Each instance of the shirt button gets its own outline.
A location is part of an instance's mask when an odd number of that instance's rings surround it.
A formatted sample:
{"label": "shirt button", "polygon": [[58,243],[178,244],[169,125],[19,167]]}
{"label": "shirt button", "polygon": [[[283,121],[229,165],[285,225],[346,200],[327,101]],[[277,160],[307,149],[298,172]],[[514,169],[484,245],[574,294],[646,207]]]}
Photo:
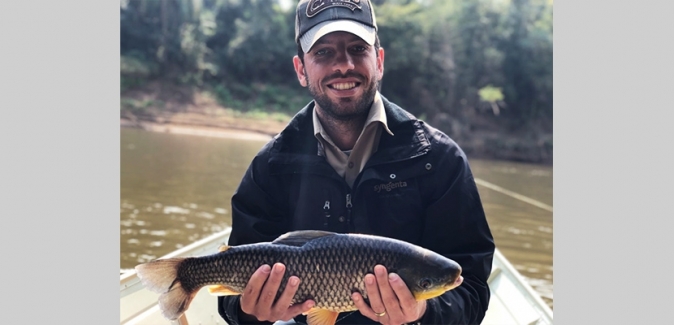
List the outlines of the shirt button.
{"label": "shirt button", "polygon": [[345,221],[345,217],[344,216],[340,216],[339,218],[339,222],[344,222]]}
{"label": "shirt button", "polygon": [[430,163],[427,163],[425,166],[426,169],[429,170],[433,167],[432,166]]}
{"label": "shirt button", "polygon": [[353,162],[349,162],[348,164],[348,168],[351,168],[349,169],[353,168],[354,164]]}

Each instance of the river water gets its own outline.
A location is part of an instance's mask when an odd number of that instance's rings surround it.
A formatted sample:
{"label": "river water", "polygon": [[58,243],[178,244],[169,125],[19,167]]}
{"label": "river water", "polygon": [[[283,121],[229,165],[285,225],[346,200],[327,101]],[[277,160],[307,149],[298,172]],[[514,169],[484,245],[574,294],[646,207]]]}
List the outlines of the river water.
{"label": "river water", "polygon": [[[121,128],[120,231],[120,269],[129,269],[140,263],[152,260],[230,226],[231,220],[230,199],[250,161],[265,142],[259,139],[249,140],[238,138],[214,137],[152,132],[137,129]],[[552,167],[518,163],[469,159],[497,247],[552,308],[553,303],[552,224]]]}

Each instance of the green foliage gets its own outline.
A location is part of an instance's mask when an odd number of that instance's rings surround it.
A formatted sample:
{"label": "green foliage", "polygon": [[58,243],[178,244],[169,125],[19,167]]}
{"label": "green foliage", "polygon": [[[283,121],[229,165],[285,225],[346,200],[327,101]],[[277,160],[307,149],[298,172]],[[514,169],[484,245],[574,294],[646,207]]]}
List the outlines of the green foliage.
{"label": "green foliage", "polygon": [[120,71],[122,75],[130,75],[147,78],[151,76],[156,70],[156,66],[152,63],[142,59],[137,56],[131,55],[122,55],[120,58]]}
{"label": "green foliage", "polygon": [[519,121],[526,121],[539,118],[552,119],[552,7],[548,0],[512,0],[512,4],[509,8],[504,25],[508,35],[504,40],[501,47],[505,54],[503,68],[505,78],[504,83],[504,91],[506,100],[513,109],[514,118]]}
{"label": "green foliage", "polygon": [[143,113],[147,111],[151,107],[163,107],[165,103],[159,100],[137,100],[125,98],[122,98],[120,107],[122,111],[128,111],[135,114]]}
{"label": "green foliage", "polygon": [[146,79],[137,77],[121,75],[120,78],[120,91],[123,92],[130,89],[141,87],[146,84]]}
{"label": "green foliage", "polygon": [[478,92],[480,99],[484,101],[494,103],[492,102],[502,101],[504,98],[501,88],[497,88],[490,85],[489,85],[480,89]]}
{"label": "green foliage", "polygon": [[[517,125],[527,122],[542,120],[551,128],[552,108],[552,0],[374,0],[381,42],[386,54],[382,93],[419,116],[423,115],[431,121],[440,114],[470,123],[471,114],[481,114],[485,101],[507,108],[495,121]],[[156,78],[210,89],[224,106],[247,112],[276,112],[292,115],[310,100],[307,91],[298,85],[291,60],[298,50],[294,40],[294,7],[285,11],[276,0],[129,0],[121,2],[120,13],[122,90],[129,89]],[[500,89],[501,99],[493,89]],[[496,118],[489,113],[485,118]]]}
{"label": "green foliage", "polygon": [[120,60],[120,74],[121,92],[144,85],[148,79],[152,78],[157,72],[157,65],[153,62],[148,60],[143,57],[142,53],[138,52],[130,52],[126,55],[121,55]]}
{"label": "green foliage", "polygon": [[213,87],[213,91],[219,103],[224,106],[246,112],[259,111],[264,111],[272,113],[277,112],[290,115],[294,115],[298,110],[306,105],[311,99],[306,90],[300,87],[293,87],[282,85],[263,83],[254,83],[251,85],[230,82],[225,84],[218,84]]}
{"label": "green foliage", "polygon": [[489,85],[479,89],[478,94],[481,100],[489,103],[493,111],[494,115],[500,115],[500,108],[497,102],[503,101],[504,97],[501,88],[497,88]]}

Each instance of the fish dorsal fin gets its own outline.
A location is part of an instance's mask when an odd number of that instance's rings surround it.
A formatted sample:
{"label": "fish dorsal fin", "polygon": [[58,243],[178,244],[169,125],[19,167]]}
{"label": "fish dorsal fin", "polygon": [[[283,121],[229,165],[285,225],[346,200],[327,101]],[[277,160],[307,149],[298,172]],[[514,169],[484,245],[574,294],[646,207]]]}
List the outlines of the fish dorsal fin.
{"label": "fish dorsal fin", "polygon": [[307,321],[307,325],[335,325],[339,313],[324,309],[313,308],[308,312]]}
{"label": "fish dorsal fin", "polygon": [[299,247],[314,239],[320,238],[322,237],[336,235],[337,233],[325,231],[313,230],[301,230],[297,231],[292,231],[280,236],[271,243],[273,244],[277,244],[293,246],[297,246]]}

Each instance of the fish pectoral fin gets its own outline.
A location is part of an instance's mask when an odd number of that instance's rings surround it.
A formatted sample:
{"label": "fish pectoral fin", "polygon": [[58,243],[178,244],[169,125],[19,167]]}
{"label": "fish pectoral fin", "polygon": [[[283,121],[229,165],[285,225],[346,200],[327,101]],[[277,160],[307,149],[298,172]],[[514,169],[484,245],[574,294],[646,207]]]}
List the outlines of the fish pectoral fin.
{"label": "fish pectoral fin", "polygon": [[308,325],[334,325],[336,322],[339,313],[324,309],[313,308],[308,312],[307,321]]}
{"label": "fish pectoral fin", "polygon": [[208,290],[211,295],[220,296],[235,295],[239,295],[240,293],[231,288],[224,285],[210,285],[212,286],[208,286]]}

